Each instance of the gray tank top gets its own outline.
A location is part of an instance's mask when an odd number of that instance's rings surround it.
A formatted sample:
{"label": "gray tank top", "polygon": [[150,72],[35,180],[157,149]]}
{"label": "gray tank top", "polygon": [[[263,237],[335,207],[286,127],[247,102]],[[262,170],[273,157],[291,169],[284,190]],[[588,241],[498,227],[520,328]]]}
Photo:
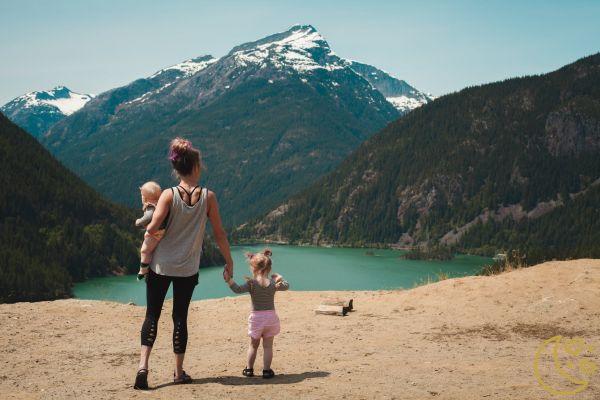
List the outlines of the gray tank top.
{"label": "gray tank top", "polygon": [[155,250],[150,265],[151,270],[160,275],[179,277],[188,277],[198,273],[207,218],[207,188],[202,188],[199,200],[192,206],[187,205],[182,199],[177,188],[173,188],[173,198],[164,235]]}

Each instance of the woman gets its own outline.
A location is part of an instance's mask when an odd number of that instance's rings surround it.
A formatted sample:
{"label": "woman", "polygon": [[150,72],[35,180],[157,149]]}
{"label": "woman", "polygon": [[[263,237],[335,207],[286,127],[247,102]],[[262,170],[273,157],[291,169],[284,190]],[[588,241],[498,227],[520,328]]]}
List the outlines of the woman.
{"label": "woman", "polygon": [[198,186],[201,173],[201,153],[187,140],[176,138],[171,142],[169,156],[172,166],[180,181],[178,186],[164,191],[161,195],[151,222],[147,227],[147,232],[151,235],[156,234],[164,219],[168,217],[165,234],[154,252],[146,280],[147,304],[145,319],[141,331],[141,351],[140,362],[134,386],[135,389],[148,389],[148,362],[152,347],[157,335],[158,322],[165,296],[171,283],[173,283],[173,348],[175,356],[174,383],[188,383],[192,379],[182,368],[187,342],[187,320],[188,310],[194,288],[198,282],[198,272],[206,221],[210,219],[216,242],[226,261],[224,273],[233,274],[233,265],[229,244],[221,222],[216,196],[213,192]]}

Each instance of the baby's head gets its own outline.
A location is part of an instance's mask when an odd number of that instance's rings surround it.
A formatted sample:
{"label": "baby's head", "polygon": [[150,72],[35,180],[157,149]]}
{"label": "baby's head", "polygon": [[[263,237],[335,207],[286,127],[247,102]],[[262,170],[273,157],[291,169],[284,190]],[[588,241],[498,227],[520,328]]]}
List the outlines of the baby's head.
{"label": "baby's head", "polygon": [[254,277],[261,275],[266,277],[270,273],[272,265],[271,257],[272,253],[270,249],[265,249],[261,252],[257,253],[246,253],[247,259]]}
{"label": "baby's head", "polygon": [[144,206],[149,203],[156,205],[161,194],[161,188],[159,184],[153,181],[150,181],[145,183],[140,187],[140,191],[142,200]]}

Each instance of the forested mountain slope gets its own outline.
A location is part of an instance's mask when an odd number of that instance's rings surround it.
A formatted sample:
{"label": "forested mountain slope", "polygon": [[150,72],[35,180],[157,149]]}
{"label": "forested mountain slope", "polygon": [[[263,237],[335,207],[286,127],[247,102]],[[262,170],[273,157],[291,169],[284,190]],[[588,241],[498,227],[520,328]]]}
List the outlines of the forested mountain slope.
{"label": "forested mountain slope", "polygon": [[70,295],[72,282],[95,276],[101,276],[128,267],[134,268],[139,262],[137,248],[140,238],[133,226],[134,217],[130,211],[106,201],[51,156],[34,138],[0,114],[0,214],[0,302],[59,298]]}
{"label": "forested mountain slope", "polygon": [[[470,88],[440,98],[408,114],[369,139],[334,171],[298,195],[291,198],[269,213],[243,226],[236,234],[241,238],[265,238],[295,242],[354,244],[384,243],[409,246],[418,244],[437,243],[468,248],[490,246],[488,250],[516,246],[554,249],[550,253],[564,258],[597,254],[599,242],[590,240],[598,231],[598,189],[594,186],[600,182],[600,54],[595,54],[548,74],[514,79]],[[538,254],[535,259],[548,258]]]}

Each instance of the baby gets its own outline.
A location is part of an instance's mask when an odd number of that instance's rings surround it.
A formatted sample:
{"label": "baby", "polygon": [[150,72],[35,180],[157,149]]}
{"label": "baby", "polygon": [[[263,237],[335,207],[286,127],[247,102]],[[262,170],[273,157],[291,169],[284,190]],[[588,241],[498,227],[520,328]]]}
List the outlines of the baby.
{"label": "baby", "polygon": [[247,278],[247,282],[240,286],[236,284],[230,275],[225,271],[224,276],[231,289],[234,293],[250,292],[252,304],[252,310],[248,319],[248,333],[250,340],[247,356],[247,365],[242,374],[248,377],[254,376],[253,368],[258,348],[262,337],[264,354],[263,359],[264,366],[262,377],[266,379],[273,378],[275,374],[271,367],[274,337],[280,332],[280,321],[275,311],[274,302],[275,292],[287,290],[289,285],[280,274],[273,274],[269,280],[272,265],[271,258],[272,252],[266,248],[263,252],[255,254],[250,253],[246,254],[253,275],[253,279]]}
{"label": "baby", "polygon": [[[143,184],[140,188],[141,197],[144,213],[142,217],[136,220],[135,225],[145,229],[151,221],[159,199],[162,192],[160,187],[156,182],[150,181]],[[144,240],[142,244],[141,251],[140,269],[137,276],[138,280],[143,279],[148,272],[153,252],[163,236],[168,217],[164,220],[156,234],[152,235],[147,232],[144,235]]]}

